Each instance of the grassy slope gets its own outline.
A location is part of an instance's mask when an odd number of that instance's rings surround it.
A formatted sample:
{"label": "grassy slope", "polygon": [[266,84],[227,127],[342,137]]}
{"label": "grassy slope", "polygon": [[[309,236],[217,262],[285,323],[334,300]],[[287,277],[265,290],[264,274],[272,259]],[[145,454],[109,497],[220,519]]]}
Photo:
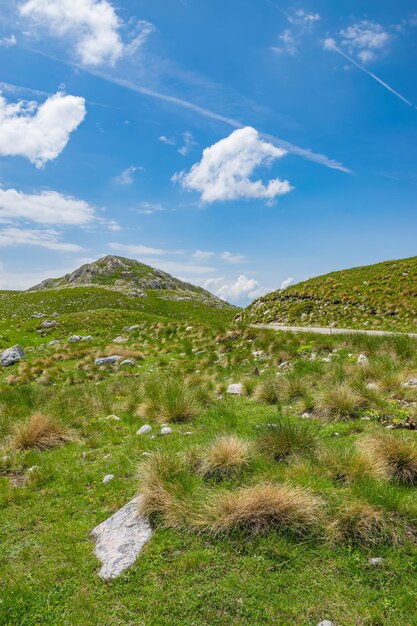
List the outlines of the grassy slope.
{"label": "grassy slope", "polygon": [[[80,441],[47,452],[29,451],[0,461],[0,623],[9,626],[47,624],[58,626],[96,625],[202,626],[208,624],[316,624],[324,617],[341,626],[413,624],[416,602],[416,549],[411,543],[395,548],[385,543],[372,548],[344,543],[331,547],[320,540],[301,541],[277,532],[259,537],[238,536],[215,538],[159,528],[134,567],[109,585],[97,579],[98,566],[88,532],[136,494],[138,467],[145,451],[183,452],[198,444],[205,448],[218,433],[234,433],[253,440],[259,424],[276,419],[277,407],[243,398],[222,402],[215,399],[214,386],[249,378],[252,386],[275,376],[277,362],[291,360],[294,376],[307,384],[302,398],[313,407],[324,386],[344,379],[361,386],[362,370],[354,364],[358,352],[368,353],[373,368],[365,380],[381,380],[390,363],[392,373],[406,376],[417,370],[415,343],[411,340],[296,336],[257,331],[237,335],[235,341],[215,338],[227,320],[216,310],[207,320],[207,311],[183,308],[183,303],[168,303],[163,317],[157,301],[145,312],[127,308],[124,297],[99,290],[71,290],[70,304],[62,291],[45,294],[16,295],[8,305],[4,328],[14,322],[10,335],[23,345],[32,342],[35,351],[27,353],[27,366],[14,366],[0,373],[0,437],[5,443],[14,425],[39,409],[75,429]],[[192,388],[211,398],[191,423],[173,424],[174,434],[164,438],[136,437],[135,432],[143,422],[136,409],[146,396],[142,380],[163,374],[193,377]],[[328,500],[354,497],[351,489],[330,482],[314,459],[305,458],[305,464],[260,463],[255,469],[256,476],[310,487]],[[347,422],[323,423],[319,433],[323,445],[334,450],[353,445],[362,432],[378,427],[375,408],[370,422],[355,418]],[[394,382],[388,390],[382,391],[379,406],[384,416],[403,420],[412,413],[416,390],[406,390]],[[122,350],[130,351],[141,367],[130,371],[100,370],[93,365],[95,355]],[[33,331],[39,320],[26,321],[32,311],[51,313],[58,309],[60,326],[43,339]],[[70,332],[95,334],[92,343],[50,347],[45,342]],[[128,343],[116,347],[108,342],[127,325],[139,322],[142,328],[130,334]],[[416,488],[392,487],[391,502],[415,502]],[[296,415],[305,409],[287,397],[282,408]],[[87,292],[89,312],[72,313],[77,297],[84,306]],[[367,564],[370,556],[386,557],[378,569]],[[361,497],[370,497],[365,485],[360,482],[354,488]],[[263,349],[267,358],[257,362],[251,352]],[[330,363],[320,361],[336,348],[341,349]],[[120,415],[121,422],[101,421],[108,414]],[[117,478],[103,485],[102,477],[112,472]],[[39,384],[44,372],[50,373],[49,385]],[[256,364],[262,370],[260,378],[251,374]],[[374,407],[371,393],[363,412]],[[36,464],[40,468],[31,476],[27,470]],[[126,299],[131,303],[143,306],[143,301]],[[313,353],[320,355],[317,361],[309,361]],[[185,330],[190,321],[194,330]]]}
{"label": "grassy slope", "polygon": [[284,324],[310,326],[316,325],[325,326],[332,324],[338,327],[350,328],[372,328],[390,330],[417,331],[417,257],[407,259],[387,262],[332,273],[305,281],[281,291],[273,292],[259,299],[248,308],[245,318],[256,323],[278,322]]}

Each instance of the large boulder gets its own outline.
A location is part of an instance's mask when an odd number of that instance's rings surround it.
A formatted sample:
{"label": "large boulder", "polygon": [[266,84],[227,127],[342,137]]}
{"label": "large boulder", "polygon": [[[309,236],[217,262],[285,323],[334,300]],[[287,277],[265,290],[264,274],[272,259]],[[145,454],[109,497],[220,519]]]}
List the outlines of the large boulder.
{"label": "large boulder", "polygon": [[109,518],[97,526],[91,533],[96,542],[95,551],[96,556],[103,564],[99,572],[100,577],[106,580],[114,579],[134,563],[139,554],[152,535],[152,529],[147,519],[139,516],[138,511],[139,496],[131,501]]}
{"label": "large boulder", "polygon": [[20,361],[25,357],[25,353],[23,349],[18,345],[16,345],[7,349],[1,354],[0,359],[0,363],[5,367],[10,366]]}

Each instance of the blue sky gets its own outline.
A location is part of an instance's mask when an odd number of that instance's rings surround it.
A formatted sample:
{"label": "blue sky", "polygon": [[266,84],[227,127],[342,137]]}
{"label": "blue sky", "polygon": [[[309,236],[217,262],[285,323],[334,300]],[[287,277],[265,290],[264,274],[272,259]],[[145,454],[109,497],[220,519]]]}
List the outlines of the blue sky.
{"label": "blue sky", "polygon": [[348,8],[329,0],[295,3],[270,0],[155,0],[151,2],[98,0],[3,0],[0,11],[0,288],[26,288],[49,276],[57,276],[111,252],[134,258],[206,287],[230,301],[243,305],[262,293],[328,271],[416,254],[417,13],[413,2],[351,1]]}

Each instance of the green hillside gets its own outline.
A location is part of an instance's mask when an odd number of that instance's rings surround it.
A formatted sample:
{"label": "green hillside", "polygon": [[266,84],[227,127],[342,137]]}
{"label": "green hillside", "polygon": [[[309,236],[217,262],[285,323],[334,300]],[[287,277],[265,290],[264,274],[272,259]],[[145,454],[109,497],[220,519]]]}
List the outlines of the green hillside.
{"label": "green hillside", "polygon": [[242,316],[245,320],[255,323],[267,323],[274,322],[287,325],[314,326],[332,326],[346,328],[363,328],[417,332],[417,256],[406,259],[386,262],[331,273],[299,283],[288,288],[270,293],[251,304]]}

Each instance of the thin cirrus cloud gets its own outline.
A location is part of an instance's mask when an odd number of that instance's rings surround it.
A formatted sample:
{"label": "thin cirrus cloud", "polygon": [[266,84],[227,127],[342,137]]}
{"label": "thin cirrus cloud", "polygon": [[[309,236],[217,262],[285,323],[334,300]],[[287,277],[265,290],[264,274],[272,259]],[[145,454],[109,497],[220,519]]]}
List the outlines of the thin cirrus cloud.
{"label": "thin cirrus cloud", "polygon": [[150,247],[142,245],[130,244],[124,244],[113,242],[108,245],[112,250],[121,252],[129,254],[136,256],[161,255],[166,254],[166,251],[162,249]]}
{"label": "thin cirrus cloud", "polygon": [[391,34],[380,24],[367,20],[362,20],[340,31],[341,42],[341,46],[346,49],[351,56],[356,56],[361,63],[365,64],[376,59],[378,54],[384,51],[391,41]]}
{"label": "thin cirrus cloud", "polygon": [[252,181],[251,177],[256,169],[263,165],[268,165],[275,160],[284,156],[286,152],[283,148],[279,148],[261,139],[258,132],[253,127],[245,127],[232,132],[229,136],[221,140],[204,150],[201,161],[193,165],[190,171],[177,173],[172,178],[173,182],[178,182],[185,190],[198,192],[203,203],[242,199],[263,199],[270,203],[278,196],[289,193],[293,188],[288,181],[273,178],[266,183],[260,180]]}
{"label": "thin cirrus cloud", "polygon": [[128,186],[133,184],[134,180],[134,176],[136,172],[143,170],[142,166],[137,166],[131,165],[121,172],[121,174],[114,179],[116,183],[124,186]]}
{"label": "thin cirrus cloud", "polygon": [[237,254],[233,254],[227,251],[226,251],[220,254],[221,261],[222,260],[228,262],[226,263],[236,264],[243,263],[247,262],[247,257],[243,255]]}
{"label": "thin cirrus cloud", "polygon": [[57,158],[68,143],[71,133],[76,130],[85,117],[86,113],[84,98],[58,92],[40,105],[33,101],[20,100],[14,103],[8,103],[0,93],[0,156],[21,156],[26,158],[40,169],[49,161]]}
{"label": "thin cirrus cloud", "polygon": [[58,0],[28,0],[21,3],[19,7],[20,16],[29,22],[35,32],[45,32],[57,39],[67,37],[73,45],[75,57],[84,66],[96,67],[104,64],[114,66],[118,60],[124,56],[134,54],[145,42],[154,29],[153,25],[145,21],[137,21],[131,30],[129,41],[123,41],[122,32],[126,27],[118,15],[113,5],[107,0]]}

